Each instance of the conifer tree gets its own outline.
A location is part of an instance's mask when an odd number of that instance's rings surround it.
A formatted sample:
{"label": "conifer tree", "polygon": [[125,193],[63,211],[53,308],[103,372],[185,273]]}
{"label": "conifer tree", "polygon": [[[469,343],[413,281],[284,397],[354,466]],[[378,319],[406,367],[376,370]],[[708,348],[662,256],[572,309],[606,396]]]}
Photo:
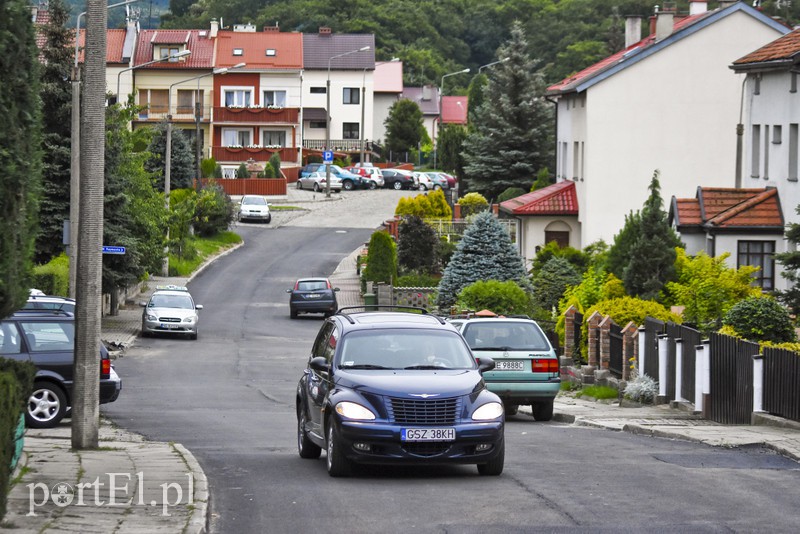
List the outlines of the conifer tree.
{"label": "conifer tree", "polygon": [[475,113],[474,131],[470,133],[464,143],[464,170],[471,191],[478,191],[488,198],[495,198],[503,191],[512,186],[521,187],[528,190],[538,171],[545,167],[551,167],[551,135],[553,120],[552,106],[544,100],[545,85],[542,76],[534,71],[535,61],[527,55],[528,45],[522,24],[516,21],[512,27],[510,40],[498,50],[498,56],[511,58],[495,66],[484,93],[484,101]]}
{"label": "conifer tree", "polygon": [[448,264],[438,287],[437,304],[441,310],[445,310],[454,304],[461,289],[479,280],[519,281],[527,277],[522,259],[504,228],[489,211],[477,215],[472,223],[464,233],[453,256]]}
{"label": "conifer tree", "polygon": [[399,226],[398,253],[398,262],[400,266],[409,271],[414,271],[422,273],[432,273],[437,263],[436,250],[438,243],[438,238],[434,229],[417,216],[409,216],[404,219]]}
{"label": "conifer tree", "polygon": [[[789,251],[775,255],[776,261],[784,267],[782,276],[790,282],[790,287],[783,291],[777,291],[776,295],[779,301],[786,305],[795,316],[800,315],[800,248],[799,250]],[[789,242],[796,246],[800,243],[800,224],[796,223],[790,223],[786,228],[785,236]],[[795,211],[800,215],[800,206],[798,206]]]}
{"label": "conifer tree", "polygon": [[[171,137],[171,150],[170,173],[171,190],[186,188],[192,187],[192,180],[196,171],[196,165],[194,148],[181,128],[173,127]],[[164,179],[166,143],[166,122],[162,122],[158,126],[148,149],[155,157],[150,158],[146,163],[146,170],[151,173],[161,173],[161,177],[157,186],[160,191],[164,191]]]}
{"label": "conifer tree", "polygon": [[62,238],[64,221],[69,218],[70,203],[71,155],[71,86],[70,79],[74,56],[74,49],[71,45],[74,37],[67,28],[69,13],[62,0],[51,0],[48,4],[49,22],[39,28],[46,41],[41,51],[42,74],[41,79],[43,164],[42,181],[42,192],[40,200],[40,227],[36,243],[35,262],[45,263],[63,251]]}
{"label": "conifer tree", "polygon": [[391,283],[397,278],[397,250],[394,242],[389,234],[383,231],[377,231],[372,234],[368,247],[367,266],[364,273],[364,279],[368,281]]}
{"label": "conifer tree", "polygon": [[630,258],[630,251],[640,232],[641,222],[641,215],[639,209],[635,212],[631,211],[625,218],[625,223],[619,233],[615,234],[613,242],[610,248],[606,262],[606,270],[614,275],[621,280],[624,276],[624,270],[628,263]]}
{"label": "conifer tree", "polygon": [[389,115],[384,122],[386,129],[386,147],[393,152],[406,152],[415,148],[423,139],[425,131],[422,112],[416,102],[408,99],[401,99],[394,103],[389,110]]}

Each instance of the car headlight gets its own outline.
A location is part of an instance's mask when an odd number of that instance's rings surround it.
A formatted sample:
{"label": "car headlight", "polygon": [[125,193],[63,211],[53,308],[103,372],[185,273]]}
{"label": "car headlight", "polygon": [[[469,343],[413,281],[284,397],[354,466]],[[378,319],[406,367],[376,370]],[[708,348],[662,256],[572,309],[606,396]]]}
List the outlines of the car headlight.
{"label": "car headlight", "polygon": [[472,420],[486,421],[500,418],[503,414],[504,410],[502,405],[497,402],[489,402],[476,409],[472,416]]}
{"label": "car headlight", "polygon": [[155,315],[151,314],[147,314],[146,317],[147,320],[150,321],[156,321],[157,319],[157,317]]}
{"label": "car headlight", "polygon": [[374,420],[376,417],[372,411],[361,405],[356,403],[344,401],[337,404],[335,409],[338,414],[348,419],[361,420]]}
{"label": "car headlight", "polygon": [[191,316],[183,319],[183,322],[191,323],[195,321],[196,319],[196,317],[195,316]]}

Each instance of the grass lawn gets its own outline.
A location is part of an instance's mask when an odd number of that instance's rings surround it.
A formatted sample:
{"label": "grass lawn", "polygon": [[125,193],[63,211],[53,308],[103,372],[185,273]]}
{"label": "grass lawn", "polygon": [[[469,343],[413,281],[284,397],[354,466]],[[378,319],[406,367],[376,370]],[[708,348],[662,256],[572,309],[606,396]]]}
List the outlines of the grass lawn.
{"label": "grass lawn", "polygon": [[195,236],[189,239],[188,247],[197,253],[187,255],[181,258],[170,252],[169,259],[169,270],[170,276],[189,276],[193,272],[207,259],[241,242],[242,238],[238,235],[230,231],[226,231],[207,238],[202,238]]}

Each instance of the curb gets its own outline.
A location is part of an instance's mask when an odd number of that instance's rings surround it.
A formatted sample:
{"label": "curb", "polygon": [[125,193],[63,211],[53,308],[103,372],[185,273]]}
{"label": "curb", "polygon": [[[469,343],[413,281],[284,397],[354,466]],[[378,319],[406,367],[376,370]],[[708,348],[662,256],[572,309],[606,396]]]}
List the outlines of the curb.
{"label": "curb", "polygon": [[236,244],[222,252],[208,259],[204,262],[192,273],[190,275],[187,280],[187,284],[191,281],[204,270],[212,263],[218,259],[227,255],[231,253],[239,248],[246,243],[242,241]]}
{"label": "curb", "polygon": [[194,508],[186,525],[184,532],[200,534],[204,534],[208,531],[209,519],[209,503],[210,497],[207,478],[201,466],[192,453],[180,443],[173,443],[173,448],[180,454],[184,461],[191,471],[194,481],[194,491],[193,500]]}

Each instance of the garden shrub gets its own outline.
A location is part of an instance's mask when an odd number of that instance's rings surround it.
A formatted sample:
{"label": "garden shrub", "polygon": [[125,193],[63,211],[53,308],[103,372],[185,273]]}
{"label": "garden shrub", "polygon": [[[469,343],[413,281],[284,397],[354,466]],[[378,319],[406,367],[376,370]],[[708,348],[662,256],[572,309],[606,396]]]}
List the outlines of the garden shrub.
{"label": "garden shrub", "polygon": [[246,178],[250,178],[250,171],[248,171],[247,166],[243,161],[239,166],[236,171],[236,178],[242,179]]}
{"label": "garden shrub", "polygon": [[647,403],[652,403],[658,394],[659,390],[659,386],[657,381],[647,375],[643,374],[638,376],[633,380],[628,382],[624,391],[625,397],[636,402]]}
{"label": "garden shrub", "polygon": [[39,289],[49,295],[67,296],[69,288],[69,259],[66,254],[62,254],[53,258],[46,264],[35,266],[33,269],[33,287]]}
{"label": "garden shrub", "polygon": [[209,178],[214,177],[214,173],[217,166],[217,161],[213,158],[208,158],[201,161],[201,176],[204,178]]}
{"label": "garden shrub", "polygon": [[487,210],[489,206],[487,199],[479,193],[475,192],[470,192],[465,195],[458,201],[458,205],[461,206],[461,217],[466,218],[471,215]]}
{"label": "garden shrub", "polygon": [[572,247],[560,247],[557,242],[551,241],[538,251],[532,263],[531,274],[535,276],[549,260],[554,257],[559,257],[564,259],[574,266],[577,272],[582,275],[587,269],[590,263],[591,255],[587,253]]}
{"label": "garden shrub", "polygon": [[15,438],[20,419],[26,408],[27,401],[33,389],[33,380],[36,373],[36,368],[34,364],[28,361],[24,362],[7,359],[0,357],[0,520],[5,516],[7,501],[7,491],[10,485],[12,472],[11,463],[16,454]]}
{"label": "garden shrub", "polygon": [[372,234],[368,247],[367,265],[364,271],[364,280],[367,281],[391,283],[397,278],[397,255],[396,246],[390,235],[383,231],[377,231]]}
{"label": "garden shrub", "polygon": [[796,340],[795,331],[788,310],[773,298],[769,297],[749,297],[739,302],[732,307],[723,318],[723,324],[730,326],[739,334],[748,340],[757,341],[768,341],[777,343],[786,342],[792,342]]}
{"label": "garden shrub", "polygon": [[258,177],[261,178],[274,178],[276,177],[274,169],[270,164],[266,164],[264,170],[258,173]]}
{"label": "garden shrub", "polygon": [[568,287],[578,285],[581,281],[581,275],[569,261],[562,257],[551,257],[532,279],[533,290],[533,304],[546,310],[556,307]]}
{"label": "garden shrub", "polygon": [[233,204],[230,198],[218,184],[211,183],[204,187],[201,191],[197,198],[194,219],[194,225],[196,233],[203,237],[207,237],[212,236],[227,229],[234,218],[234,209]]}
{"label": "garden shrub", "polygon": [[275,151],[269,159],[267,167],[271,167],[273,172],[273,177],[278,178],[282,177],[281,172],[281,163],[280,154]]}
{"label": "garden shrub", "polygon": [[399,265],[403,268],[410,271],[418,271],[430,274],[436,270],[436,251],[438,240],[436,232],[418,216],[408,216],[399,224],[398,259]]}
{"label": "garden shrub", "polygon": [[531,306],[529,295],[515,281],[482,280],[473,283],[462,289],[458,296],[457,303],[460,308],[478,311],[484,309],[488,309],[500,315],[527,314]]}
{"label": "garden shrub", "polygon": [[399,275],[394,284],[394,287],[437,287],[439,283],[439,277],[425,273],[414,273],[400,276]]}
{"label": "garden shrub", "polygon": [[424,219],[452,219],[452,210],[447,203],[444,194],[441,190],[436,190],[422,195],[418,195],[414,197],[403,197],[399,200],[395,211],[395,215],[400,216],[417,216]]}

